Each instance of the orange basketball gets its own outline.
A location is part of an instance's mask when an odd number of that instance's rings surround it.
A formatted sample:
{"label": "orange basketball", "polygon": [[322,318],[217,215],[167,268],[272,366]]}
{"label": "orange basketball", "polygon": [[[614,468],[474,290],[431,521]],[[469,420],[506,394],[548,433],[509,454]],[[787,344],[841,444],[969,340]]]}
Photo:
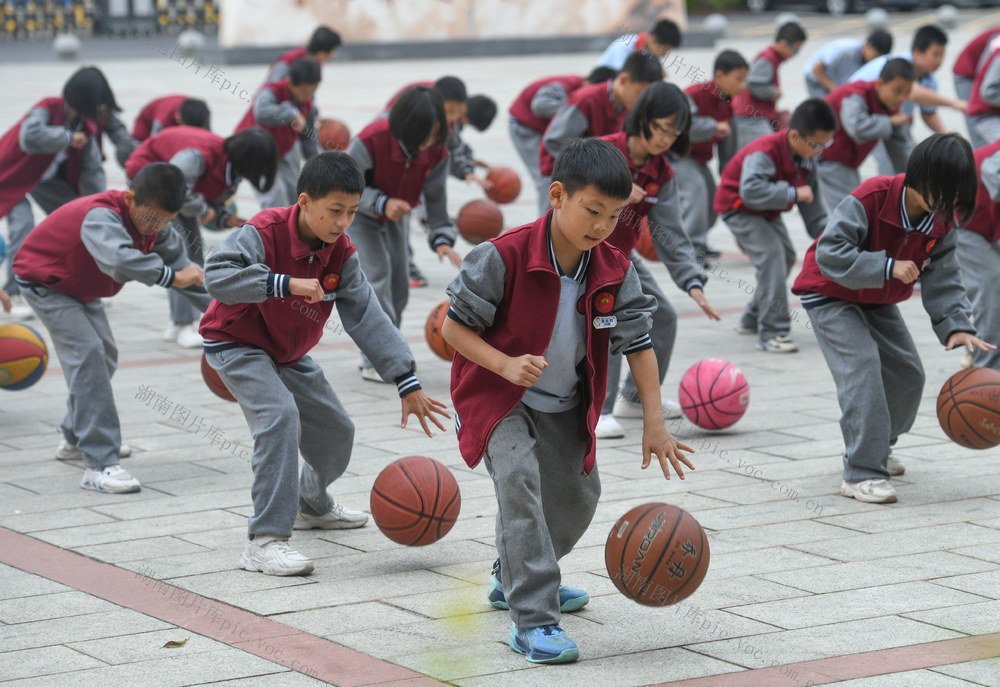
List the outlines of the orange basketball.
{"label": "orange basketball", "polygon": [[503,230],[503,217],[499,208],[494,202],[487,200],[474,200],[465,204],[459,212],[455,222],[459,232],[466,240],[475,245],[500,235]]}
{"label": "orange basketball", "polygon": [[947,435],[958,444],[973,449],[986,449],[1000,445],[1000,372],[988,368],[974,367],[960,371],[949,378],[942,387],[937,402],[937,412],[940,425]]}
{"label": "orange basketball", "polygon": [[693,516],[678,507],[662,503],[648,503],[631,509],[615,523],[607,539],[605,550],[606,567],[613,583],[623,594],[641,604],[652,606],[666,606],[685,599],[698,588],[707,573],[710,557],[710,550],[705,532]]}
{"label": "orange basketball", "polygon": [[204,381],[210,390],[218,397],[231,402],[236,402],[235,398],[230,392],[215,369],[210,366],[207,360],[206,354],[203,352],[201,359],[201,370]]}
{"label": "orange basketball", "polygon": [[444,301],[435,307],[428,316],[425,327],[425,337],[429,347],[437,356],[445,360],[449,361],[453,360],[455,352],[454,348],[444,340],[442,333],[442,329],[449,307],[449,301]]}
{"label": "orange basketball", "polygon": [[641,225],[639,239],[635,249],[643,258],[654,261],[659,259],[654,247],[651,236],[647,218],[644,215],[641,220]]}
{"label": "orange basketball", "polygon": [[318,140],[321,148],[326,151],[335,150],[346,150],[351,137],[350,131],[346,124],[340,120],[336,119],[321,119],[317,130]]}
{"label": "orange basketball", "polygon": [[505,204],[512,202],[518,197],[521,189],[521,182],[517,173],[512,169],[508,167],[498,166],[490,169],[486,177],[487,181],[491,182],[493,185],[486,193],[489,198],[498,203]]}
{"label": "orange basketball", "polygon": [[456,522],[461,506],[461,498],[457,481],[447,467],[431,458],[420,456],[408,456],[393,462],[382,471],[375,480],[370,497],[370,509],[375,523],[387,537],[398,543],[410,546],[421,546],[433,543],[447,534]]}

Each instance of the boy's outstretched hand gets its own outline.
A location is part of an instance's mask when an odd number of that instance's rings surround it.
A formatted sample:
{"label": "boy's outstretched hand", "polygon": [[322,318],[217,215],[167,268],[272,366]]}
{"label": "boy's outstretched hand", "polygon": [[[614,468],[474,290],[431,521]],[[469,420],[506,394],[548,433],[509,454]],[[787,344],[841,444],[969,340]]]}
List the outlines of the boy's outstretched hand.
{"label": "boy's outstretched hand", "polygon": [[965,346],[970,353],[974,352],[974,347],[984,351],[996,350],[996,345],[983,341],[972,334],[967,332],[955,332],[949,338],[945,350],[951,350],[959,346]]}
{"label": "boy's outstretched hand", "polygon": [[443,261],[446,257],[453,267],[457,268],[461,267],[462,260],[461,256],[451,247],[443,244],[436,247],[436,252],[439,257],[439,261]]}
{"label": "boy's outstretched hand", "polygon": [[721,321],[721,318],[710,304],[704,294],[703,290],[699,288],[692,288],[689,292],[690,296],[711,320]]}
{"label": "boy's outstretched hand", "polygon": [[684,480],[684,473],[681,464],[685,465],[692,470],[696,469],[682,451],[693,453],[694,449],[676,440],[663,424],[659,422],[645,423],[642,444],[643,456],[642,469],[646,469],[651,463],[651,454],[656,454],[662,470],[666,479],[670,480],[670,467],[672,464],[674,470],[680,478]]}
{"label": "boy's outstretched hand", "polygon": [[434,413],[450,419],[451,415],[447,412],[445,404],[431,398],[420,389],[405,395],[401,400],[402,410],[401,427],[406,429],[408,418],[411,414],[417,417],[424,431],[429,437],[433,437],[426,420],[432,421],[441,431],[447,431],[445,426],[435,417]]}

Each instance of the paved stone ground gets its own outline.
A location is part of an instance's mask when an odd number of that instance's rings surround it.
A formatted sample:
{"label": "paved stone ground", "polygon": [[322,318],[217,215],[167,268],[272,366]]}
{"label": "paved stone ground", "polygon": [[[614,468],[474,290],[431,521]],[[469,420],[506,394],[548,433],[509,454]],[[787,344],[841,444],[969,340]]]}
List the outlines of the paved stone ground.
{"label": "paved stone ground", "polygon": [[[361,381],[354,344],[332,322],[315,354],[358,426],[353,461],[332,492],[349,507],[366,508],[373,479],[384,466],[404,454],[430,455],[451,467],[463,491],[461,518],[444,541],[424,548],[398,547],[371,526],[356,531],[295,533],[293,544],[317,561],[310,577],[273,578],[236,569],[250,507],[249,434],[239,408],[214,397],[200,380],[197,353],[161,341],[168,314],[162,291],[128,284],[109,310],[122,361],[114,383],[125,438],[136,451],[123,465],[143,482],[141,494],[105,495],[79,489],[80,465],[52,459],[66,391],[57,363],[34,388],[0,397],[0,527],[248,611],[435,678],[466,687],[517,685],[644,685],[1000,632],[1000,450],[974,452],[948,442],[934,418],[935,395],[962,355],[943,351],[917,298],[901,306],[922,355],[928,378],[919,419],[895,452],[907,465],[894,506],[867,505],[838,496],[841,440],[834,386],[801,309],[793,332],[803,350],[788,356],[764,355],[732,330],[753,285],[753,272],[720,222],[710,242],[725,251],[705,292],[725,320],[710,323],[657,264],[652,268],[681,317],[678,341],[663,392],[673,398],[682,373],[701,358],[720,356],[740,366],[751,386],[747,415],[729,431],[704,432],[683,421],[674,434],[701,449],[694,458],[698,469],[683,481],[639,470],[640,421],[625,421],[627,438],[599,443],[603,496],[592,527],[562,565],[566,583],[588,589],[594,600],[582,613],[566,616],[563,625],[581,647],[582,661],[562,668],[532,666],[505,646],[509,618],[486,605],[484,594],[492,560],[495,499],[485,469],[466,469],[451,431],[428,440],[415,426],[399,429],[399,403],[393,388]],[[12,566],[0,564],[0,682],[12,685],[306,685],[320,682],[272,661]],[[710,534],[712,566],[699,592],[675,608],[651,609],[629,602],[614,589],[603,567],[603,545],[611,524],[630,507],[655,499],[689,509]],[[401,83],[453,73],[465,78],[471,92],[490,92],[505,109],[522,86],[545,73],[586,73],[596,56],[586,55],[355,64],[328,67],[318,100],[322,111],[359,129]],[[138,45],[133,59],[101,62],[128,117],[155,95],[178,92],[208,99],[217,132],[230,131],[247,105],[148,45]],[[413,243],[431,286],[413,291],[404,326],[428,394],[447,401],[449,368],[423,342],[423,318],[440,299],[454,270],[437,262],[417,235]],[[6,96],[0,102],[0,123],[5,130],[36,100],[57,92],[76,64],[0,65]],[[1000,657],[842,682],[854,686],[1000,685]],[[805,20],[814,40],[782,70],[787,108],[805,96],[799,73],[806,56],[827,40],[865,31],[861,17],[835,20],[816,15]],[[488,133],[468,135],[479,158],[519,168],[502,114]],[[950,92],[950,65],[962,44],[1000,15],[968,11],[954,31],[942,82]],[[767,19],[720,43],[753,57],[774,29]],[[534,197],[530,189],[504,211],[508,227],[533,220]],[[894,15],[897,46],[906,49],[912,30],[933,15]],[[714,50],[683,51],[678,83],[690,64],[709,72]],[[256,86],[263,67],[226,68],[224,78]],[[455,181],[448,190],[453,211],[479,193]],[[798,216],[788,220],[800,257],[809,244]],[[120,188],[123,172],[109,159],[109,184]],[[256,204],[247,187],[237,201],[247,215]],[[964,132],[958,113],[944,111],[945,121]],[[188,637],[188,644],[172,651],[158,647]]]}

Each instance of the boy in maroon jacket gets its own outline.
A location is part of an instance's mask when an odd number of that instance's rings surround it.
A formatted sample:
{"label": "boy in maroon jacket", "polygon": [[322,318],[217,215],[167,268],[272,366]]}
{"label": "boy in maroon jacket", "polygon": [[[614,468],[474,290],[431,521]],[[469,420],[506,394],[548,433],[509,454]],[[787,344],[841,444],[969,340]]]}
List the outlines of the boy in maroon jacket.
{"label": "boy in maroon jacket", "polygon": [[124,167],[130,155],[141,143],[166,128],[178,126],[188,126],[210,130],[210,110],[204,101],[181,95],[173,95],[154,99],[141,110],[134,123],[131,136],[125,138],[116,145],[116,155],[120,164]]}
{"label": "boy in maroon jacket", "polygon": [[572,142],[557,156],[550,193],[552,210],[534,223],[509,231],[471,251],[448,291],[452,303],[442,334],[456,350],[451,381],[460,451],[470,467],[484,459],[498,495],[496,541],[499,555],[489,590],[490,604],[508,608],[513,622],[508,638],[508,645],[534,663],[561,663],[578,659],[578,648],[559,626],[560,612],[578,610],[590,600],[587,592],[562,585],[557,559],[569,553],[592,521],[600,491],[594,431],[606,392],[608,351],[626,354],[644,408],[643,469],[655,453],[668,480],[671,465],[683,479],[682,465],[693,467],[681,451],[692,449],[676,442],[664,426],[656,361],[648,333],[654,300],[642,292],[635,270],[621,251],[601,243],[612,234],[634,186],[623,154],[607,141],[588,139]]}
{"label": "boy in maroon jacket", "polygon": [[304,57],[311,59],[321,66],[332,58],[336,51],[342,44],[342,39],[338,32],[326,26],[319,26],[314,31],[306,47],[289,50],[284,53],[270,66],[268,74],[265,80],[265,84],[281,81],[289,75],[290,68],[295,61]]}
{"label": "boy in maroon jacket", "polygon": [[258,91],[250,108],[236,127],[235,134],[258,125],[273,135],[278,148],[279,164],[274,183],[269,190],[257,194],[262,208],[286,207],[292,204],[296,197],[296,185],[303,160],[313,158],[319,151],[314,131],[316,114],[313,98],[321,79],[320,67],[313,59],[301,58],[293,63],[288,77],[277,82],[267,84]]}
{"label": "boy in maroon jacket", "polygon": [[737,139],[737,145],[740,149],[762,136],[773,133],[781,128],[776,105],[782,94],[779,77],[779,68],[782,63],[796,55],[807,37],[804,29],[796,22],[789,22],[779,27],[774,42],[757,55],[750,67],[747,82],[747,89],[733,101],[734,117],[733,124]]}
{"label": "boy in maroon jacket", "polygon": [[[207,359],[240,404],[255,439],[252,461],[254,514],[248,521],[248,538],[239,566],[271,575],[294,575],[312,572],[314,563],[288,545],[293,529],[339,529],[363,527],[368,515],[334,502],[326,488],[346,470],[353,447],[354,426],[320,368],[308,353],[319,341],[335,302],[345,329],[385,378],[395,380],[402,402],[403,428],[412,412],[430,437],[427,419],[445,430],[433,413],[448,417],[442,404],[426,396],[416,378],[414,359],[405,340],[382,310],[345,232],[358,210],[364,181],[359,167],[345,152],[326,152],[306,163],[298,182],[298,203],[290,207],[264,210],[225,240],[206,264],[206,285],[214,299],[201,323]],[[306,461],[299,476],[299,452]]]}
{"label": "boy in maroon jacket", "polygon": [[810,184],[809,174],[813,158],[832,142],[837,119],[828,103],[819,99],[808,99],[798,106],[792,116],[789,128],[757,139],[740,151],[723,170],[714,201],[714,208],[741,244],[755,268],[757,282],[736,331],[741,334],[758,335],[757,349],[771,353],[791,353],[799,350],[790,336],[791,318],[788,303],[786,281],[795,262],[795,249],[780,215],[797,204],[810,236],[818,236],[826,223],[826,212]]}
{"label": "boy in maroon jacket", "polygon": [[916,147],[910,157],[905,175],[870,178],[838,205],[822,235],[810,247],[792,292],[800,296],[837,387],[845,446],[841,494],[868,503],[892,503],[898,499],[888,477],[904,473],[904,465],[890,454],[898,437],[912,428],[922,397],[925,378],[918,352],[896,304],[911,298],[914,282],[920,278],[922,301],[937,336],[947,351],[958,346],[994,351],[995,347],[976,338],[956,258],[957,232],[952,232],[952,217],[968,218],[975,207],[977,188],[974,157],[969,143],[956,134],[934,134]]}
{"label": "boy in maroon jacket", "polygon": [[85,469],[81,488],[113,493],[139,491],[140,483],[119,466],[119,455],[126,455],[110,382],[117,364],[117,350],[101,300],[116,295],[128,280],[180,290],[202,311],[210,300],[200,285],[204,277],[201,269],[186,258],[183,242],[169,227],[184,201],[184,174],[175,166],[159,162],[147,166],[133,178],[132,189],[91,195],[67,203],[48,216],[28,235],[12,266],[24,298],[48,330],[69,389],[68,410],[60,429],[64,437],[57,458],[82,458]]}

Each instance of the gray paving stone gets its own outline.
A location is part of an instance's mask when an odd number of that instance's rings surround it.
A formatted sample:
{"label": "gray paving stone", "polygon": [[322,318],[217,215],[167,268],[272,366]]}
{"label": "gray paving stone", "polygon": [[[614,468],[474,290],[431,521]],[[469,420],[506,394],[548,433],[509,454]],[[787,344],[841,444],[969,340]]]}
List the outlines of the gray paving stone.
{"label": "gray paving stone", "polygon": [[900,673],[896,673],[843,681],[836,683],[840,687],[968,687],[973,683],[955,678],[950,678],[932,670],[914,670]]}
{"label": "gray paving stone", "polygon": [[95,512],[87,508],[75,508],[71,509],[40,513],[32,513],[0,517],[0,526],[22,533],[27,533],[69,527],[114,522],[113,518]]}
{"label": "gray paving stone", "polygon": [[[328,683],[309,677],[298,672],[288,670],[284,672],[272,673],[262,676],[257,676],[232,680],[215,681],[210,684],[222,687],[314,687]],[[276,668],[280,666],[275,664]]]}
{"label": "gray paving stone", "polygon": [[711,566],[705,580],[692,598],[694,603],[704,608],[715,609],[731,608],[745,605],[806,596],[804,591],[751,576],[740,578],[726,578],[718,579],[712,578]]}
{"label": "gray paving stone", "polygon": [[[989,499],[976,498],[962,501],[917,505],[910,507],[903,503],[882,505],[877,509],[864,512],[826,517],[822,521],[827,523],[860,531],[873,533],[902,530],[939,524],[978,520],[994,516],[998,511],[997,502]],[[886,517],[888,512],[892,512],[892,517]]]}
{"label": "gray paving stone", "polygon": [[856,536],[857,532],[816,521],[810,520],[774,524],[751,527],[743,527],[722,531],[708,531],[708,538],[713,554],[764,548],[775,546],[792,546],[807,542]]}
{"label": "gray paving stone", "polygon": [[50,646],[92,639],[126,636],[168,628],[168,624],[146,615],[125,608],[116,608],[94,613],[11,624],[0,624],[0,647],[5,651]]}
{"label": "gray paving stone", "polygon": [[[744,616],[784,628],[794,629],[832,623],[844,623],[848,621],[934,608],[979,602],[984,600],[982,595],[943,589],[940,585],[926,582],[910,582],[836,592],[742,606],[732,611]],[[967,586],[979,587],[978,581],[969,580],[970,576],[950,578],[950,580],[967,580]]]}
{"label": "gray paving stone", "polygon": [[[186,659],[192,654],[226,649],[227,644],[175,627],[167,629],[124,635],[107,638],[67,643],[68,647],[111,665],[162,659],[174,652]],[[173,649],[163,648],[166,643],[172,641],[178,642],[186,640],[184,646]]]}
{"label": "gray paving stone", "polygon": [[38,538],[56,545],[69,548],[135,539],[141,539],[210,530],[241,525],[245,526],[245,519],[224,511],[215,510],[196,513],[174,515],[53,530],[37,533]]}
{"label": "gray paving stone", "polygon": [[6,624],[26,623],[34,621],[74,616],[118,609],[116,605],[76,590],[56,593],[45,593],[35,596],[0,600],[0,616]]}
{"label": "gray paving stone", "polygon": [[1000,658],[983,660],[937,667],[932,671],[970,681],[974,684],[990,687],[1000,687]]}
{"label": "gray paving stone", "polygon": [[994,544],[985,544],[983,545],[952,549],[954,553],[982,560],[1000,564],[1000,547]]}
{"label": "gray paving stone", "polygon": [[977,635],[1000,632],[1000,601],[993,600],[957,606],[903,614],[906,617],[940,627],[953,630],[971,635]]}
{"label": "gray paving stone", "polygon": [[132,560],[146,560],[154,558],[180,555],[206,551],[204,548],[174,537],[157,537],[143,540],[132,540],[125,542],[115,542],[90,546],[77,547],[73,550],[84,555],[110,563],[116,563]]}
{"label": "gray paving stone", "polygon": [[689,645],[688,649],[748,668],[759,668],[877,650],[954,638],[964,636],[957,633],[895,616],[883,617],[821,625],[800,629],[772,633],[746,638],[729,639]]}
{"label": "gray paving stone", "polygon": [[762,549],[716,554],[713,550],[710,563],[710,574],[715,579],[756,575],[771,579],[762,573],[792,570],[802,568],[814,568],[818,566],[827,566],[832,562],[829,558],[808,554],[782,547],[774,547]]}
{"label": "gray paving stone", "polygon": [[71,591],[70,588],[40,576],[19,570],[8,565],[0,564],[0,599],[8,599]]}
{"label": "gray paving stone", "polygon": [[791,548],[844,561],[859,561],[900,556],[931,551],[948,550],[959,552],[958,547],[982,543],[988,550],[992,542],[1000,542],[1000,533],[990,528],[968,523],[953,523],[905,530],[859,535],[827,540],[790,544]]}
{"label": "gray paving stone", "polygon": [[4,664],[3,677],[7,680],[15,680],[20,678],[87,669],[102,666],[102,662],[63,646],[51,646],[47,647],[4,652],[0,657]]}
{"label": "gray paving stone", "polygon": [[814,567],[798,570],[789,570],[760,575],[765,579],[814,593],[824,593],[869,587],[874,579],[884,585],[941,578],[946,582],[952,576],[996,570],[998,565],[946,552],[931,552],[888,558],[882,558],[872,561],[859,561]]}
{"label": "gray paving stone", "polygon": [[399,609],[398,600],[393,600],[397,605],[380,602],[367,602],[273,615],[271,619],[284,624],[319,636],[330,637],[334,635],[385,627],[390,627],[408,624],[425,618],[412,612]]}
{"label": "gray paving stone", "polygon": [[121,520],[132,520],[159,516],[228,508],[247,504],[251,501],[250,490],[238,489],[193,495],[160,496],[139,501],[123,502],[112,502],[91,507],[90,509]]}
{"label": "gray paving stone", "polygon": [[170,579],[171,584],[189,590],[205,597],[217,599],[237,605],[243,594],[265,590],[284,589],[303,585],[310,586],[316,583],[308,576],[273,576],[242,570],[236,573],[225,571]]}
{"label": "gray paving stone", "polygon": [[935,581],[935,583],[954,589],[960,590],[993,599],[1000,599],[1000,570],[995,565],[993,571],[943,578]]}

